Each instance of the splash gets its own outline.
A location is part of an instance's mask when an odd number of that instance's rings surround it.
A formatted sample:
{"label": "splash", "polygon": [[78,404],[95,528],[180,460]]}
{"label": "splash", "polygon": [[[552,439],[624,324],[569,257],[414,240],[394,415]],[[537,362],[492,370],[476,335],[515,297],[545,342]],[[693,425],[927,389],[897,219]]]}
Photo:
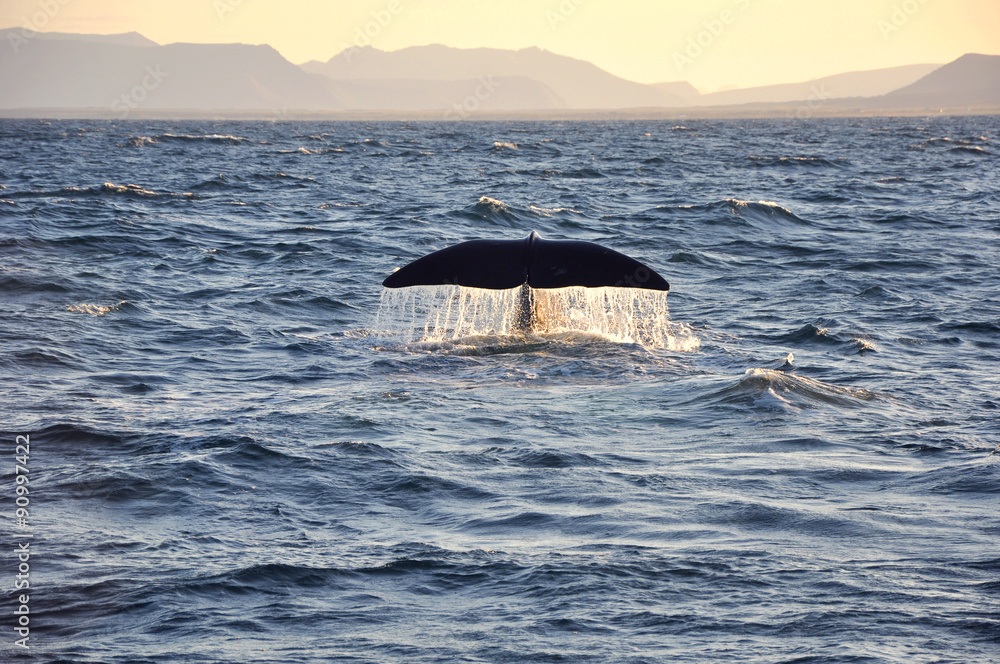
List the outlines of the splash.
{"label": "splash", "polygon": [[597,288],[572,287],[534,290],[538,326],[527,334],[517,329],[520,289],[492,290],[445,285],[384,289],[373,325],[374,336],[399,343],[456,341],[480,338],[485,340],[512,337],[522,340],[526,337],[541,339],[585,335],[619,343],[634,343],[649,347],[691,352],[700,348],[700,340],[687,325],[669,321],[666,292],[642,289],[605,287]]}
{"label": "splash", "polygon": [[114,305],[104,306],[84,303],[69,305],[66,309],[71,312],[89,314],[95,316],[103,316],[112,311],[119,311],[121,306],[127,303],[123,300]]}

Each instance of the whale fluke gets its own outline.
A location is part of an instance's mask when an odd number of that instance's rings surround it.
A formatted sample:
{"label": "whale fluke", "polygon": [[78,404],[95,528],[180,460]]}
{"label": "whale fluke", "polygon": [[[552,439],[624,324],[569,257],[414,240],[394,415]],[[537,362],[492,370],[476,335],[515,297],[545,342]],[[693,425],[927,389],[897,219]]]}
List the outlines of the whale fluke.
{"label": "whale fluke", "polygon": [[651,268],[625,255],[592,242],[578,241],[546,240],[533,231],[525,240],[472,240],[436,251],[412,262],[392,274],[383,281],[383,287],[392,288],[426,285],[452,285],[488,289],[508,289],[524,286],[534,289],[553,289],[573,286],[638,288],[663,291],[669,290],[669,284]]}

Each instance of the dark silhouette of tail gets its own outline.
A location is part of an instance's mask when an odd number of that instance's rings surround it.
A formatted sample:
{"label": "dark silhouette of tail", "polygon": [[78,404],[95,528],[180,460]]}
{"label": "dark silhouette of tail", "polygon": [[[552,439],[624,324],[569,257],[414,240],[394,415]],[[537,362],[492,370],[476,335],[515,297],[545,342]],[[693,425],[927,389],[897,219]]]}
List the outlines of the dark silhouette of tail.
{"label": "dark silhouette of tail", "polygon": [[591,242],[545,240],[533,231],[525,240],[472,240],[439,250],[413,261],[383,280],[383,287],[394,288],[422,285],[443,285],[447,284],[486,289],[509,289],[524,285],[532,289],[549,289],[573,286],[638,288],[663,291],[669,290],[669,284],[651,268],[623,254]]}

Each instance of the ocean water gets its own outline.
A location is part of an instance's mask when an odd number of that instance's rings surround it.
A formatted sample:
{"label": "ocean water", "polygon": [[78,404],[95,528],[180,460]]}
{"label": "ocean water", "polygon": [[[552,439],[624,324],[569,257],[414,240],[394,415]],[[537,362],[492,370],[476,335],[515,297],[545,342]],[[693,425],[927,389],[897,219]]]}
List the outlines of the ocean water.
{"label": "ocean water", "polygon": [[[3,658],[56,662],[798,662],[994,663],[1000,652],[1000,117],[563,123],[411,123],[0,121],[0,333],[4,619]],[[644,261],[671,282],[671,293],[641,310],[647,335],[586,324],[519,337],[498,324],[496,303],[472,326],[441,310],[461,298],[485,302],[483,293],[382,292],[381,279],[416,257],[467,239],[524,237],[534,229],[546,238],[592,240]],[[15,543],[31,541],[30,652],[15,646]],[[15,525],[15,438],[30,436],[28,523]],[[628,292],[612,318],[640,301]]]}

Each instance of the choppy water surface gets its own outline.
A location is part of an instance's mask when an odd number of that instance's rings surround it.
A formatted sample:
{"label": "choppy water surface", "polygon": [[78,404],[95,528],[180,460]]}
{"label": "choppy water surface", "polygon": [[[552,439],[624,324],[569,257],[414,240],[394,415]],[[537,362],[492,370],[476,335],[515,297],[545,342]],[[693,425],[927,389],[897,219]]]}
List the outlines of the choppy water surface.
{"label": "choppy water surface", "polygon": [[[1000,425],[1000,117],[793,121],[413,124],[409,123],[0,122],[0,351],[5,455],[20,433],[31,439],[32,652],[46,662],[996,662],[1000,656]],[[380,282],[391,270],[435,249],[472,238],[523,238],[533,229],[550,239],[594,240],[651,264],[672,284],[657,343],[587,328],[518,336],[419,314],[382,295]],[[12,463],[5,463],[3,531],[13,522]],[[13,653],[10,608],[4,647]]]}

